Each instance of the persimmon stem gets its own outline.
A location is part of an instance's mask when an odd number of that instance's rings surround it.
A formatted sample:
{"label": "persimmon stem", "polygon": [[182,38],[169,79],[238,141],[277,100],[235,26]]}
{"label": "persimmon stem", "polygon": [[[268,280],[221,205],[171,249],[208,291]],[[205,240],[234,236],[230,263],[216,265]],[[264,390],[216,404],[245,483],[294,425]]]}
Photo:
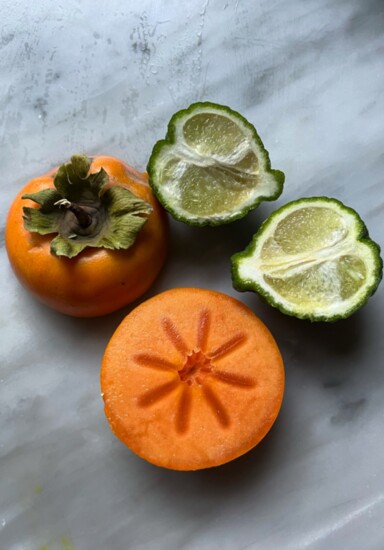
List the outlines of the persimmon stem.
{"label": "persimmon stem", "polygon": [[91,214],[87,212],[85,208],[64,198],[55,203],[56,206],[63,207],[70,211],[75,215],[78,222],[81,228],[84,229],[88,228],[92,224],[93,218]]}

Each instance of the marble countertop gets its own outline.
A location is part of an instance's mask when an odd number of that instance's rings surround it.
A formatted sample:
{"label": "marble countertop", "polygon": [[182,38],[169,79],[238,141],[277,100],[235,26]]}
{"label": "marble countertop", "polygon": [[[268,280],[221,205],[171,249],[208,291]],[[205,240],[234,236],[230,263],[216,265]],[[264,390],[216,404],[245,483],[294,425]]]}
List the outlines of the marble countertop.
{"label": "marble countertop", "polygon": [[[357,210],[366,222],[372,238],[383,246],[384,195],[383,190],[384,156],[384,5],[382,0],[288,0],[192,0],[188,2],[143,0],[139,2],[71,0],[62,3],[3,0],[0,36],[1,241],[0,452],[0,548],[6,550],[348,550],[382,550],[384,546],[384,398],[383,284],[363,309],[349,319],[332,325],[312,324],[284,316],[250,293],[238,294],[231,286],[228,257],[245,247],[263,219],[278,206],[302,196],[331,195]],[[102,318],[83,320],[61,315],[36,302],[15,280],[4,249],[4,228],[7,211],[16,193],[28,180],[53,168],[77,152],[115,155],[144,170],[154,142],[163,137],[171,114],[199,99],[230,105],[254,123],[271,155],[273,166],[286,172],[285,191],[276,203],[265,203],[241,221],[216,229],[191,228],[171,221],[171,252],[163,273],[145,297],[175,286],[200,286],[224,291],[246,302],[267,325],[280,345],[286,368],[287,383],[283,409],[271,433],[256,449],[230,464],[211,470],[187,474],[158,469],[135,456],[111,434],[104,416],[99,384],[99,367],[106,343],[130,307]]]}

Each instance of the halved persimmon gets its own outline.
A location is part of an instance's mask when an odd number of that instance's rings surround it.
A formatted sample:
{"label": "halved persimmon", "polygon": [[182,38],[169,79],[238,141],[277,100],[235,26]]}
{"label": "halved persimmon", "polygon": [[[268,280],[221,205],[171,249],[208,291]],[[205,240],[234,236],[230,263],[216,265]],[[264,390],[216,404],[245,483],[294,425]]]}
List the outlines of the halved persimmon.
{"label": "halved persimmon", "polygon": [[112,430],[130,449],[143,458],[156,465],[177,470],[196,470],[220,465],[242,455],[257,445],[272,427],[281,406],[284,388],[284,367],[277,344],[264,324],[247,306],[227,295],[213,290],[190,288],[176,288],[162,293],[142,303],[125,318],[111,338],[104,355],[101,373],[101,385],[106,414]]}

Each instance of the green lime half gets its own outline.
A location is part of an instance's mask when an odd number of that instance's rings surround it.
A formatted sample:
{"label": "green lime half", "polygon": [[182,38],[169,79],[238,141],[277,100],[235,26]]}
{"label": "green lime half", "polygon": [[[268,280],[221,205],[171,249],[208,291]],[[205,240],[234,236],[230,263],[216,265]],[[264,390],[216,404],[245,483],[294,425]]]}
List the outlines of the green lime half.
{"label": "green lime half", "polygon": [[269,157],[254,127],[241,115],[228,107],[207,102],[193,104],[187,109],[177,112],[170,120],[166,138],[156,143],[153,149],[147,168],[150,183],[156,196],[162,204],[176,219],[192,225],[218,225],[231,222],[244,216],[263,200],[274,200],[281,194],[284,181],[284,173],[271,169]]}
{"label": "green lime half", "polygon": [[262,225],[245,251],[235,254],[232,258],[232,276],[234,287],[239,291],[251,290],[256,291],[272,305],[288,315],[313,321],[332,321],[349,316],[363,305],[376,290],[382,277],[383,264],[379,246],[369,238],[365,224],[354,210],[345,206],[338,200],[324,197],[306,198],[289,203],[273,213]]}

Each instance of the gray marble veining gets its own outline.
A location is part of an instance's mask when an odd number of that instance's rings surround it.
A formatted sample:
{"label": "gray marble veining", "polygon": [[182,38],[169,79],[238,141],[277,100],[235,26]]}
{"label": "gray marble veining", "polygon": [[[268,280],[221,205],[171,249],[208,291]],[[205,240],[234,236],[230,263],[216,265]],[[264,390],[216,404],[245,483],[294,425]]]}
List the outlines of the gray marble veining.
{"label": "gray marble veining", "polygon": [[[383,246],[384,100],[384,5],[382,0],[288,0],[193,0],[187,2],[143,0],[139,2],[72,0],[60,4],[3,0],[0,36],[1,245],[0,448],[0,548],[6,550],[215,550],[380,550],[384,549],[383,392],[384,383],[383,286],[361,311],[348,320],[331,325],[314,325],[285,317],[250,294],[239,295],[231,287],[228,258],[246,245],[260,223],[276,206],[303,196],[326,195],[335,197],[359,211],[373,239]],[[211,471],[180,473],[158,469],[140,460],[113,437],[104,418],[99,391],[99,367],[105,344],[130,307],[101,319],[81,320],[62,316],[37,303],[18,284],[8,264],[4,246],[4,226],[9,205],[22,185],[78,152],[112,154],[144,170],[154,142],[164,136],[168,120],[175,111],[201,99],[231,105],[255,124],[269,152],[274,166],[286,172],[285,191],[276,203],[267,203],[238,223],[216,229],[196,229],[172,221],[171,255],[162,274],[147,296],[173,286],[203,286],[222,290],[244,301],[262,318],[277,339],[286,364],[287,384],[283,409],[270,435],[253,451],[230,464]]]}

